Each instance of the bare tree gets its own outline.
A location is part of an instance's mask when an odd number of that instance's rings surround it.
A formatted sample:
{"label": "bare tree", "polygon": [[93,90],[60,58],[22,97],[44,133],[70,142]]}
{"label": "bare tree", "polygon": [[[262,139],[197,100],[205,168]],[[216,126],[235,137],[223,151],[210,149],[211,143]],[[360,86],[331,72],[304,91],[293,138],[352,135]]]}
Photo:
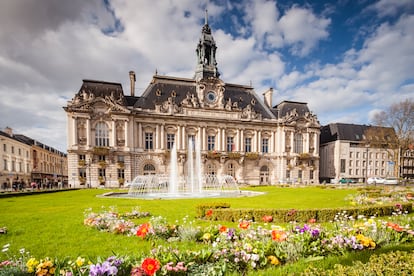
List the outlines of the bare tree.
{"label": "bare tree", "polygon": [[401,149],[407,149],[414,141],[414,99],[407,99],[397,103],[392,104],[387,110],[375,114],[373,120],[372,120],[374,125],[383,126],[393,127],[395,131],[398,138],[398,143]]}

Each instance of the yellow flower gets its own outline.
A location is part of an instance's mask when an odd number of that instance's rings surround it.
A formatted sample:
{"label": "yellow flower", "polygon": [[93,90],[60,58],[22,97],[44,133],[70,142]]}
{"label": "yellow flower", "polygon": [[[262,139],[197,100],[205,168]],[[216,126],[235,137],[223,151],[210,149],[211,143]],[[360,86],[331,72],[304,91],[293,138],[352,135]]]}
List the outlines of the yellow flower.
{"label": "yellow flower", "polygon": [[267,257],[269,258],[268,259],[272,265],[279,265],[280,263],[280,262],[277,257],[276,257],[272,255]]}
{"label": "yellow flower", "polygon": [[84,264],[85,260],[84,258],[78,257],[75,262],[78,267],[80,267]]}
{"label": "yellow flower", "polygon": [[211,238],[211,234],[209,233],[205,233],[202,238],[204,239],[202,240],[210,240]]}
{"label": "yellow flower", "polygon": [[369,224],[373,224],[374,222],[375,221],[371,218],[367,220],[369,221],[368,222]]}
{"label": "yellow flower", "polygon": [[39,263],[40,262],[35,259],[36,258],[31,258],[27,261],[26,266],[28,269],[29,274],[30,273],[32,273],[36,270],[35,269]]}

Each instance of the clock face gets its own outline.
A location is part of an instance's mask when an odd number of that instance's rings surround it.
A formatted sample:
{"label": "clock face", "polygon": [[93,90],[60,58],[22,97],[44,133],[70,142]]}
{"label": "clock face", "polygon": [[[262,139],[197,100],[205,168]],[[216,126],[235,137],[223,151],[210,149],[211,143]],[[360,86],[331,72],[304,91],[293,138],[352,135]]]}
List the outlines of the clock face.
{"label": "clock face", "polygon": [[213,103],[215,102],[217,97],[215,92],[213,91],[209,91],[206,95],[206,99],[209,103]]}

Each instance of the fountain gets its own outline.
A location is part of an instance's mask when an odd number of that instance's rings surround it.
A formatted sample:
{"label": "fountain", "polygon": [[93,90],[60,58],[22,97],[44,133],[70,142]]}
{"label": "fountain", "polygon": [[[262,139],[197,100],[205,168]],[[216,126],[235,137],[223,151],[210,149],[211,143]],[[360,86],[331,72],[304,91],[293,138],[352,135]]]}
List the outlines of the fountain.
{"label": "fountain", "polygon": [[149,198],[185,198],[210,197],[231,196],[240,195],[241,193],[235,180],[232,176],[228,175],[216,176],[218,175],[203,175],[202,171],[201,152],[199,143],[193,141],[193,139],[189,139],[187,157],[187,176],[178,176],[178,172],[177,149],[175,143],[174,144],[171,151],[170,170],[169,176],[161,174],[149,175],[138,175],[131,183],[128,193],[128,197]]}

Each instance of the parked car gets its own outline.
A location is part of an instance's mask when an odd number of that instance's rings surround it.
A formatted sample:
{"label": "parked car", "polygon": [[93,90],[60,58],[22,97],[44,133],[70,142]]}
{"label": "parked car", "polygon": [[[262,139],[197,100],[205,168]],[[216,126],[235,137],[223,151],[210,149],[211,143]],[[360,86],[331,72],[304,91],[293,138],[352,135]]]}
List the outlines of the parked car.
{"label": "parked car", "polygon": [[380,177],[370,177],[369,179],[368,177],[367,184],[383,184],[385,179]]}
{"label": "parked car", "polygon": [[394,177],[388,177],[384,180],[383,184],[390,185],[397,185],[399,182],[398,178]]}
{"label": "parked car", "polygon": [[339,181],[339,183],[344,184],[356,183],[357,182],[353,179],[341,178]]}

